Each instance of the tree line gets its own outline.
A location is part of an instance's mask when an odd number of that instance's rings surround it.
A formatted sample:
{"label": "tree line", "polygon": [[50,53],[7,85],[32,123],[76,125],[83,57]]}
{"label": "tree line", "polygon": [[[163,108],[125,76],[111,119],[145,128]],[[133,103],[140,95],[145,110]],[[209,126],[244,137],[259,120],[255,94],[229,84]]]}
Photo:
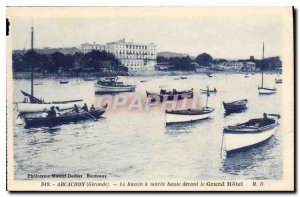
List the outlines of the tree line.
{"label": "tree line", "polygon": [[35,71],[45,71],[48,73],[64,72],[68,72],[71,70],[75,70],[79,71],[90,70],[101,71],[105,69],[108,70],[112,70],[129,71],[126,67],[122,66],[120,61],[111,53],[104,51],[100,51],[94,50],[85,54],[80,52],[76,52],[75,54],[64,54],[60,52],[56,52],[49,54],[43,54],[37,53],[34,51],[30,50],[23,54],[19,53],[13,53],[12,57],[13,71],[18,72],[31,71],[32,64]]}

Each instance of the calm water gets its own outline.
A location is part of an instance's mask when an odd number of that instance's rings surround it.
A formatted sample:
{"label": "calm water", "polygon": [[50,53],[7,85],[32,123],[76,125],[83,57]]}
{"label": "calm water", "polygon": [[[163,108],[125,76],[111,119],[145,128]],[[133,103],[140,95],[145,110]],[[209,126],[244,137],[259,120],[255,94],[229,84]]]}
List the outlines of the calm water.
{"label": "calm water", "polygon": [[[218,93],[209,97],[208,106],[216,108],[211,119],[189,124],[176,125],[165,127],[164,112],[159,109],[147,112],[139,112],[129,111],[125,109],[117,111],[107,111],[99,121],[88,121],[81,123],[64,125],[53,128],[24,129],[24,125],[14,124],[14,145],[15,179],[26,179],[27,174],[79,173],[83,174],[89,173],[106,174],[108,180],[169,179],[193,179],[197,180],[212,179],[282,179],[282,159],[281,130],[280,125],[275,136],[262,145],[242,153],[238,153],[222,159],[220,155],[221,151],[222,131],[224,126],[246,121],[251,118],[262,117],[263,112],[270,113],[281,113],[281,86],[277,83],[277,93],[273,95],[259,96],[257,88],[261,78],[258,74],[246,78],[241,74],[228,75],[224,74],[218,74],[211,78],[201,75],[190,75],[187,80],[174,80],[175,76],[151,77],[120,77],[120,80],[130,84],[137,84],[136,93],[125,93],[129,95],[140,94],[145,96],[145,90],[159,92],[159,87],[165,86],[173,88],[187,89],[194,88],[195,94],[200,95],[199,90],[207,85],[212,88],[216,86]],[[94,82],[87,82],[80,79],[70,79],[67,85],[59,85],[59,79],[51,78],[36,81],[43,81],[43,85],[35,87],[35,94],[47,101],[82,98],[90,105],[98,100],[102,95],[94,95]],[[225,117],[222,101],[230,101],[248,98],[248,110],[243,113],[230,115]],[[30,92],[30,80],[14,80],[14,101],[23,101],[20,89]],[[275,75],[265,75],[266,83],[273,88]],[[206,95],[201,95],[202,104],[205,103]],[[144,79],[150,79],[145,83],[139,83]],[[14,115],[16,121],[17,111]]]}

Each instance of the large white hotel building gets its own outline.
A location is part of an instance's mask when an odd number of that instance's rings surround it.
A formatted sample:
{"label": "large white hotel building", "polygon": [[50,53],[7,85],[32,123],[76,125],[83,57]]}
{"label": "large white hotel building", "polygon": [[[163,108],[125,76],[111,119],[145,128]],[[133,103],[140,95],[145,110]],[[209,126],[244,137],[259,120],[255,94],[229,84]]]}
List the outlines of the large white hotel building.
{"label": "large white hotel building", "polygon": [[113,53],[121,62],[124,66],[128,67],[128,70],[133,71],[149,70],[153,70],[155,69],[156,61],[156,46],[154,43],[146,44],[141,44],[130,42],[126,42],[125,39],[121,40],[107,43],[104,45],[93,43],[94,44],[85,43],[81,45],[81,50],[84,54],[93,50],[104,50],[108,52]]}

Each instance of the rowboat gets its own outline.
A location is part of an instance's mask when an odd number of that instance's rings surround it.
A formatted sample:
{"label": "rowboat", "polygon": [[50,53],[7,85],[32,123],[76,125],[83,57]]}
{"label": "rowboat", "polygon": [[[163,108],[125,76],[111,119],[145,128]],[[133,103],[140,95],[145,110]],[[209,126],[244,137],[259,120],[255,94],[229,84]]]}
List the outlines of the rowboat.
{"label": "rowboat", "polygon": [[165,89],[161,89],[161,90],[159,94],[155,93],[151,93],[147,91],[146,92],[147,98],[150,98],[152,102],[156,100],[155,98],[159,98],[160,100],[160,102],[174,100],[182,100],[185,98],[193,98],[193,89],[185,91],[176,91],[174,88],[173,91],[166,91]]}
{"label": "rowboat", "polygon": [[112,93],[129,92],[134,92],[136,87],[137,86],[131,85],[126,85],[122,83],[124,82],[118,82],[116,77],[107,77],[103,79],[98,81],[97,82],[94,87],[95,87],[95,94]]}
{"label": "rowboat", "polygon": [[248,100],[246,99],[242,99],[244,100],[240,100],[226,103],[223,101],[223,105],[225,110],[227,111],[225,112],[236,112],[241,111],[247,109],[246,104],[247,106]]}
{"label": "rowboat", "polygon": [[[21,90],[22,94],[24,95],[24,99],[23,102],[17,102],[16,105],[17,107],[17,111],[22,114],[27,113],[31,113],[42,112],[46,109],[48,110],[53,106],[57,106],[62,110],[73,108],[74,104],[75,104],[80,107],[82,104],[82,99],[76,100],[60,101],[46,102],[42,99],[39,99],[34,96],[34,72],[33,74],[34,68],[34,60],[31,66],[31,93],[29,94]],[[31,27],[31,51],[34,51],[33,45],[34,35],[34,29],[35,28]]]}
{"label": "rowboat", "polygon": [[276,83],[277,84],[281,84],[282,83],[282,79],[275,79]]}
{"label": "rowboat", "polygon": [[90,120],[92,119],[95,120],[99,119],[105,112],[105,109],[96,109],[98,110],[88,112],[82,111],[78,113],[70,113],[60,114],[60,116],[56,117],[24,117],[25,124],[25,128],[40,127],[52,127],[56,126],[73,122],[75,123],[76,122]]}
{"label": "rowboat", "polygon": [[144,83],[148,81],[149,80],[142,80],[139,82]]}
{"label": "rowboat", "polygon": [[60,84],[68,84],[68,81],[66,80],[62,80],[61,79]]}
{"label": "rowboat", "polygon": [[195,121],[202,120],[209,118],[211,114],[214,110],[214,108],[208,107],[208,101],[209,93],[207,90],[206,106],[200,109],[193,109],[175,110],[166,110],[165,113],[166,121],[166,125],[174,123],[178,123],[191,122]]}
{"label": "rowboat", "polygon": [[187,79],[187,77],[180,76],[182,77],[179,78],[183,79]]}
{"label": "rowboat", "polygon": [[214,108],[206,107],[201,108],[203,109],[193,109],[175,110],[167,110],[165,111],[166,115],[166,124],[178,123],[191,122],[199,120],[201,120],[209,118],[211,114],[214,110]]}
{"label": "rowboat", "polygon": [[[263,79],[264,73],[264,69],[262,65],[261,69],[262,73],[261,86],[258,87],[259,94],[273,94],[277,92],[275,91],[277,91],[275,87],[273,88],[268,88],[264,87],[264,82],[263,84],[264,80],[264,77]],[[263,45],[263,51],[262,62],[264,59],[264,42]]]}
{"label": "rowboat", "polygon": [[232,126],[228,126],[223,129],[223,137],[222,148],[227,154],[230,153],[241,151],[260,144],[268,139],[273,136],[277,128],[278,123],[279,115],[271,114],[264,114],[264,118],[251,119],[247,122],[239,124]]}

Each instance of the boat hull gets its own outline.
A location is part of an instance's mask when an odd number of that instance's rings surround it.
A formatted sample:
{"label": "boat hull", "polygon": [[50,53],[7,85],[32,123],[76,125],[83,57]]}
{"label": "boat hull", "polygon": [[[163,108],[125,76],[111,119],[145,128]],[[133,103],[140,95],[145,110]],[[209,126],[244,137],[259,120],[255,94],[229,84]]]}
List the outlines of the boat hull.
{"label": "boat hull", "polygon": [[224,149],[227,153],[231,153],[240,151],[251,147],[259,144],[265,141],[274,135],[275,131],[276,131],[277,127],[274,126],[267,130],[261,132],[251,133],[224,133],[224,139],[223,145]]}
{"label": "boat hull", "polygon": [[133,92],[135,91],[135,87],[133,86],[128,86],[118,87],[108,86],[104,86],[97,84],[95,86],[95,92],[96,94],[111,93],[129,92]]}
{"label": "boat hull", "polygon": [[59,117],[24,117],[25,124],[26,122],[25,128],[29,128],[46,127],[51,127],[69,123],[73,122],[77,122],[87,120],[99,119],[100,118],[103,113],[104,115],[105,110],[95,110],[97,111],[93,111],[86,113],[82,113],[74,115],[63,116]]}
{"label": "boat hull", "polygon": [[260,88],[262,87],[258,88],[259,92],[259,94],[272,94],[276,93],[276,89],[266,88]]}
{"label": "boat hull", "polygon": [[209,118],[211,114],[214,110],[214,108],[203,108],[203,110],[196,111],[190,110],[189,111],[183,110],[168,111],[168,110],[165,112],[166,124],[178,123],[191,122],[205,119]]}
{"label": "boat hull", "polygon": [[173,101],[177,99],[178,100],[182,100],[186,98],[193,98],[193,91],[188,91],[174,95],[168,94],[159,94],[146,92],[147,97],[150,98],[150,102],[152,102],[156,101],[155,97],[159,97],[160,101],[161,102],[166,101],[170,101],[174,100]]}
{"label": "boat hull", "polygon": [[239,112],[243,111],[247,109],[247,106],[246,106],[248,102],[247,99],[244,99],[244,100],[232,102],[231,103],[227,103],[223,102],[223,104],[224,108],[227,113],[230,112],[228,113],[233,112]]}
{"label": "boat hull", "polygon": [[211,113],[199,115],[186,115],[174,114],[170,114],[166,113],[166,124],[178,123],[191,122],[199,120],[201,120],[209,118]]}
{"label": "boat hull", "polygon": [[20,113],[36,113],[43,112],[45,108],[48,110],[50,110],[50,107],[55,106],[55,107],[59,107],[60,110],[65,110],[73,108],[75,103],[78,107],[84,106],[83,105],[83,101],[78,101],[78,102],[60,103],[48,103],[44,104],[34,103],[17,103],[17,111]]}

